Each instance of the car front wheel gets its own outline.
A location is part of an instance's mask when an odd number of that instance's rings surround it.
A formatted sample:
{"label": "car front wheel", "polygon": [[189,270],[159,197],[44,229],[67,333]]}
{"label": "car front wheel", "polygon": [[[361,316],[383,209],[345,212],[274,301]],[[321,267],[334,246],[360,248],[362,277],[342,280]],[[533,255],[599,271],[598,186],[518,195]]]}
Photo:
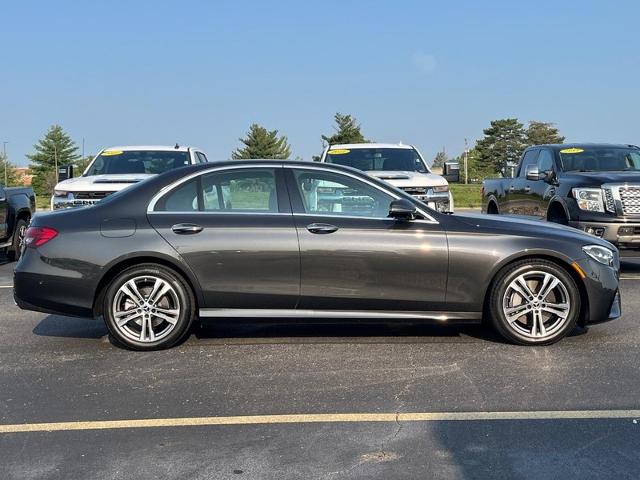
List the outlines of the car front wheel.
{"label": "car front wheel", "polygon": [[191,290],[181,277],[171,270],[160,265],[145,264],[126,269],[112,280],[107,289],[104,297],[103,310],[105,321],[110,332],[117,342],[132,350],[154,350],[168,348],[176,344],[187,335],[195,315],[195,302]]}
{"label": "car front wheel", "polygon": [[578,288],[574,280],[568,272],[555,263],[544,260],[525,260],[508,267],[498,275],[492,289],[490,301],[490,315],[495,329],[504,337],[511,342],[523,345],[547,345],[557,342],[573,330],[579,317],[581,301]]}

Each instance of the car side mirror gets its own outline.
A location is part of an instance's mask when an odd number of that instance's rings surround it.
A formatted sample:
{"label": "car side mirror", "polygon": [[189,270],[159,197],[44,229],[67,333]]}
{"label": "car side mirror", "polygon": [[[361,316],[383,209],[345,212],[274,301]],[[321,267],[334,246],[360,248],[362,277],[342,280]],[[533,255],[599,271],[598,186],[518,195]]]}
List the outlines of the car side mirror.
{"label": "car side mirror", "polygon": [[399,220],[414,220],[417,210],[416,206],[410,201],[406,199],[393,200],[390,204],[388,216]]}
{"label": "car side mirror", "polygon": [[537,165],[527,165],[526,170],[526,176],[527,180],[533,181],[544,180],[546,177],[546,172],[540,172]]}

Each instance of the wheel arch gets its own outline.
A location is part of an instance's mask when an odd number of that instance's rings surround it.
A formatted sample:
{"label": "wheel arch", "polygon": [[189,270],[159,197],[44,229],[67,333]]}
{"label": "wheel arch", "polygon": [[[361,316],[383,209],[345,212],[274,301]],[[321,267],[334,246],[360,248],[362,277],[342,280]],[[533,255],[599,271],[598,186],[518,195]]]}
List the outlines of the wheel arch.
{"label": "wheel arch", "polygon": [[[499,207],[497,199],[494,195],[490,195],[487,202],[487,211],[486,209],[487,214],[499,214]],[[491,212],[492,208],[495,209],[495,212]]]}
{"label": "wheel arch", "polygon": [[561,208],[568,222],[571,219],[568,208],[566,204],[561,197],[555,196],[550,201],[547,210],[547,221],[549,221],[550,213],[556,209]]}
{"label": "wheel arch", "polygon": [[483,312],[485,316],[488,314],[489,304],[492,290],[495,284],[496,280],[503,271],[508,268],[516,262],[524,260],[545,260],[553,263],[564,270],[572,277],[578,288],[580,295],[580,310],[578,320],[578,325],[584,326],[589,316],[589,300],[586,288],[580,275],[572,265],[572,261],[566,257],[555,252],[551,253],[547,252],[522,252],[522,255],[516,255],[509,257],[498,264],[491,273],[490,280],[484,293],[483,302]]}
{"label": "wheel arch", "polygon": [[170,269],[180,276],[191,290],[196,303],[195,308],[197,313],[199,307],[202,303],[201,291],[196,278],[185,265],[183,265],[171,258],[166,256],[148,253],[143,253],[134,257],[126,257],[115,260],[105,268],[105,271],[97,285],[94,296],[92,309],[95,317],[102,314],[102,302],[106,290],[110,282],[123,270],[130,267],[142,264],[157,264]]}

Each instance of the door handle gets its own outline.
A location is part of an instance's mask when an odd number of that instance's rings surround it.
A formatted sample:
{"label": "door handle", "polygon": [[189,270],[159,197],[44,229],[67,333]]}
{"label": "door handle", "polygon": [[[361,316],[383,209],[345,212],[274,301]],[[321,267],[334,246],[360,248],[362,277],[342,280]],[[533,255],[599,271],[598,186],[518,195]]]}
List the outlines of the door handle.
{"label": "door handle", "polygon": [[529,193],[531,191],[531,187],[530,186],[526,186],[524,190],[525,193]]}
{"label": "door handle", "polygon": [[199,233],[203,230],[202,226],[196,224],[186,223],[182,223],[180,224],[176,224],[171,227],[172,231],[177,234],[195,234]]}
{"label": "door handle", "polygon": [[309,232],[316,234],[327,234],[335,232],[339,229],[337,226],[329,224],[321,223],[312,223],[306,227]]}

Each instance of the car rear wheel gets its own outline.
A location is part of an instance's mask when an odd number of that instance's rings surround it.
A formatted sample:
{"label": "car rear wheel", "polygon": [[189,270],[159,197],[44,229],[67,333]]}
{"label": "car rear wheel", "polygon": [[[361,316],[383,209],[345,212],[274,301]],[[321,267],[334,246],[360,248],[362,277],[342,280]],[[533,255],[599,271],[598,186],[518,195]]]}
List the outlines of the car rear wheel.
{"label": "car rear wheel", "polygon": [[7,254],[8,258],[12,261],[18,261],[22,253],[22,248],[24,241],[26,231],[28,227],[28,223],[25,219],[21,219],[17,222],[12,241],[12,246],[8,249]]}
{"label": "car rear wheel", "polygon": [[557,342],[573,330],[578,320],[581,302],[579,289],[571,275],[557,264],[544,260],[528,260],[518,262],[504,270],[494,282],[490,299],[490,313],[494,327],[503,337],[512,342],[523,345],[547,345]]}
{"label": "car rear wheel", "polygon": [[106,324],[113,337],[125,347],[136,350],[152,350],[168,348],[176,344],[188,334],[195,315],[195,302],[191,290],[183,279],[170,269],[159,265],[145,264],[129,268],[113,279],[107,288],[104,298],[103,311]]}

